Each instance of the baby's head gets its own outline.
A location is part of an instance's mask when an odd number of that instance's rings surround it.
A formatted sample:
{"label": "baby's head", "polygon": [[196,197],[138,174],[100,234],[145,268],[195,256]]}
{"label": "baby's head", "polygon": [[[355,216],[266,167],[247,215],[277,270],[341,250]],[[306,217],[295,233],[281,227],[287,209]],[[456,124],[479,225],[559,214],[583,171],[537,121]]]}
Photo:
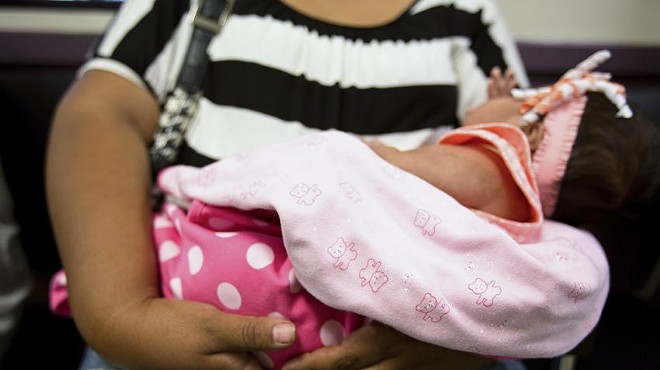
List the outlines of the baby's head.
{"label": "baby's head", "polygon": [[621,114],[621,105],[614,105],[617,101],[601,92],[589,92],[579,97],[572,97],[558,104],[533,122],[523,120],[525,100],[512,97],[494,98],[466,114],[464,125],[484,123],[509,123],[522,129],[528,136],[533,154],[533,170],[539,187],[544,213],[547,217],[573,225],[585,227],[613,214],[635,217],[643,204],[657,192],[660,179],[660,133],[651,120],[635,104],[625,105],[627,114]]}
{"label": "baby's head", "polygon": [[[600,220],[614,216],[632,219],[637,217],[647,202],[657,194],[660,184],[660,132],[658,128],[641,109],[631,102],[631,108],[633,115],[629,118],[617,116],[618,108],[602,93],[591,92],[587,94],[574,142],[570,150],[564,174],[555,184],[556,201],[554,209],[548,217],[570,224],[586,227],[591,224],[598,224]],[[535,160],[539,157],[536,152]]]}
{"label": "baby's head", "polygon": [[[467,115],[465,123],[507,122],[522,128],[528,135],[533,152],[533,168],[542,200],[543,211],[546,217],[587,230],[599,240],[609,258],[615,261],[610,267],[612,287],[620,289],[629,286],[633,274],[639,272],[639,259],[657,255],[656,244],[646,242],[657,234],[657,215],[660,208],[660,126],[652,122],[634,102],[628,105],[623,87],[609,81],[610,75],[590,72],[609,56],[607,52],[598,52],[566,73],[558,82],[549,88],[523,91],[530,94],[515,99],[511,97],[490,101]],[[548,104],[544,98],[554,99],[555,104]],[[529,135],[534,134],[540,137],[534,138]]]}

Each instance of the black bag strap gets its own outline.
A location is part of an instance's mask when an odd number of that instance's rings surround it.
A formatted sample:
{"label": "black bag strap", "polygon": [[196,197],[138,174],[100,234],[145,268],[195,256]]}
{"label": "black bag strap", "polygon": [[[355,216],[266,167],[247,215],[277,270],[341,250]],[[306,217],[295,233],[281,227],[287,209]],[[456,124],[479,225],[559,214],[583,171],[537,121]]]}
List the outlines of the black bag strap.
{"label": "black bag strap", "polygon": [[[151,160],[152,176],[155,180],[160,170],[176,162],[187,126],[194,119],[202,93],[204,76],[208,62],[206,51],[213,37],[221,32],[235,4],[235,0],[200,0],[191,7],[188,20],[193,26],[192,36],[175,85],[168,95],[164,104],[149,152]],[[158,206],[160,195],[154,186],[154,207]]]}
{"label": "black bag strap", "polygon": [[191,93],[201,91],[203,78],[206,68],[207,62],[206,51],[213,37],[221,32],[234,6],[235,0],[199,0],[198,4],[193,6],[189,20],[194,28],[190,43],[176,85]]}
{"label": "black bag strap", "polygon": [[189,21],[194,27],[191,38],[176,84],[166,99],[153,140],[150,152],[152,167],[154,178],[165,167],[176,161],[185,130],[196,113],[198,102],[201,97],[203,80],[208,61],[206,51],[212,38],[221,31],[234,5],[235,0],[199,0],[199,2],[191,8]]}

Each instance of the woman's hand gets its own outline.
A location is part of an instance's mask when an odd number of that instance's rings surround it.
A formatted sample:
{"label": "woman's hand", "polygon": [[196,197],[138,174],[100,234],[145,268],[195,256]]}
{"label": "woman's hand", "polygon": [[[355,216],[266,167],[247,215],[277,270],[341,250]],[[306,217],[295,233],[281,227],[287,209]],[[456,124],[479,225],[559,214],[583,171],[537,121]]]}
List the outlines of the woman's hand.
{"label": "woman's hand", "polygon": [[292,323],[281,319],[262,317],[250,317],[227,314],[210,305],[196,302],[161,298],[152,298],[133,306],[128,306],[121,312],[110,318],[102,331],[111,338],[101,341],[99,348],[94,347],[102,356],[120,366],[132,369],[201,369],[234,370],[257,370],[261,368],[250,352],[272,350],[285,347],[292,343],[295,338],[295,331]]}
{"label": "woman's hand", "polygon": [[416,340],[398,332],[391,328],[378,323],[360,328],[338,345],[321,348],[313,352],[302,355],[286,363],[282,370],[297,370],[301,369],[328,370],[434,370],[440,369],[459,370],[471,370],[476,369],[493,361],[477,355],[453,350],[436,346]]}

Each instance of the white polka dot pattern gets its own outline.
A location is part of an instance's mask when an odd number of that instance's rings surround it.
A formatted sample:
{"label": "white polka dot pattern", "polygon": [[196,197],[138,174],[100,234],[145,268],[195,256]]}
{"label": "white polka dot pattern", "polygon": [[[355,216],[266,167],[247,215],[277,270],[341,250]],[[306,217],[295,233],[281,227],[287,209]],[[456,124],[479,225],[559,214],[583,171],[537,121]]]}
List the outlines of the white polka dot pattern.
{"label": "white polka dot pattern", "polygon": [[154,228],[157,229],[169,228],[173,226],[173,225],[170,221],[163,217],[156,217],[154,220]]}
{"label": "white polka dot pattern", "polygon": [[191,275],[196,275],[202,268],[204,260],[204,256],[202,250],[199,246],[193,246],[188,252],[188,262],[189,270]]}
{"label": "white polka dot pattern", "polygon": [[255,243],[249,247],[246,256],[248,264],[254,269],[257,270],[263,269],[273,263],[274,259],[274,253],[271,247],[266,244],[262,243]]}
{"label": "white polka dot pattern", "polygon": [[173,278],[169,281],[169,285],[172,292],[174,296],[178,299],[183,299],[182,284],[182,282],[180,278]]}
{"label": "white polka dot pattern", "polygon": [[343,339],[344,328],[343,328],[342,324],[335,320],[327,320],[322,326],[320,330],[320,334],[321,342],[326,346],[330,346],[339,344]]}
{"label": "white polka dot pattern", "polygon": [[178,245],[170,240],[165,240],[160,246],[158,252],[160,262],[164,262],[176,257],[180,254],[180,249]]}
{"label": "white polka dot pattern", "polygon": [[232,310],[237,310],[241,307],[242,303],[242,299],[241,295],[236,287],[230,283],[224,282],[219,284],[217,288],[217,296],[221,304],[228,308]]}
{"label": "white polka dot pattern", "polygon": [[235,232],[216,232],[215,234],[218,238],[222,238],[224,239],[233,237],[237,235],[239,233]]}

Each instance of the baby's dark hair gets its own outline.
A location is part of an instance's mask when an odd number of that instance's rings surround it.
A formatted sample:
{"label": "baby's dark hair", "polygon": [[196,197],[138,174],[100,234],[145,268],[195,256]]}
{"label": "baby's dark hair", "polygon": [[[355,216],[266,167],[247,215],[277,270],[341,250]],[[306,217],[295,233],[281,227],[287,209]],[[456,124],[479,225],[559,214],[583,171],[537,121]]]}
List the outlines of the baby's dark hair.
{"label": "baby's dark hair", "polygon": [[582,119],[564,177],[561,182],[556,207],[552,219],[586,229],[591,231],[605,219],[617,218],[629,220],[639,218],[648,202],[657,195],[660,182],[660,134],[658,128],[642,110],[633,102],[628,102],[634,113],[633,118],[616,117],[617,109],[603,93],[590,92]]}

